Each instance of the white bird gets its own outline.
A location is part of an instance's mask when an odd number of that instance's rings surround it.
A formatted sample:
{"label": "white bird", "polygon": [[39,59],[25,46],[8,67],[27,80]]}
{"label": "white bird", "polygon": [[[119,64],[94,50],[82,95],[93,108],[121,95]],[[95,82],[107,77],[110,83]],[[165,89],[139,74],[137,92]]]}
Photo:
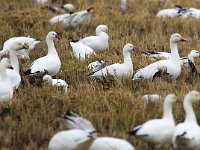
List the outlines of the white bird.
{"label": "white bird", "polygon": [[44,75],[43,77],[43,81],[47,81],[49,83],[54,86],[61,87],[63,89],[64,93],[67,93],[68,88],[68,84],[66,83],[67,82],[61,79],[51,79],[53,78],[49,75]]}
{"label": "white bird", "polygon": [[197,50],[193,50],[187,55],[189,56],[181,58],[182,64],[187,67],[190,67],[189,61],[191,61],[191,64],[192,62],[195,67],[195,58],[199,58],[200,56],[199,51]]}
{"label": "white bird", "polygon": [[125,45],[123,49],[124,62],[120,64],[121,63],[118,63],[107,66],[104,68],[96,72],[91,73],[90,76],[93,77],[97,78],[102,79],[108,75],[111,75],[120,79],[122,79],[129,76],[130,78],[133,74],[133,65],[131,57],[131,53],[137,49],[131,44],[129,43]]}
{"label": "white bird", "polygon": [[180,57],[178,51],[177,43],[181,41],[186,41],[180,34],[176,33],[173,33],[170,39],[170,44],[171,54],[169,59],[167,60],[161,60],[153,63],[143,68],[138,70],[135,75],[134,74],[133,80],[137,80],[142,78],[147,79],[152,79],[156,72],[158,72],[158,65],[161,65],[165,67],[167,71],[167,72],[172,79],[176,80],[176,79],[181,73],[181,64]]}
{"label": "white bird", "polygon": [[52,17],[49,21],[49,23],[53,25],[54,24],[61,22],[63,22],[65,18],[66,18],[71,16],[71,13],[66,13],[64,14],[59,15]]}
{"label": "white bird", "polygon": [[200,93],[196,91],[191,91],[185,96],[183,104],[184,110],[186,114],[185,120],[183,123],[179,123],[176,127],[172,139],[174,148],[180,149],[183,150],[199,150],[200,148],[200,128],[197,122],[197,120],[194,112],[192,107],[192,103],[199,101],[200,101]]}
{"label": "white bird", "polygon": [[47,71],[49,75],[54,76],[59,72],[61,66],[61,62],[55,47],[53,39],[54,40],[56,38],[60,39],[60,38],[56,32],[52,31],[48,33],[46,37],[46,41],[48,48],[48,54],[45,56],[38,59],[33,62],[30,68],[30,69],[25,72],[25,75],[29,75],[33,74],[42,73],[46,71]]}
{"label": "white bird", "polygon": [[50,1],[48,0],[31,0],[36,3],[44,4]]}
{"label": "white bird", "polygon": [[183,16],[180,16],[184,19],[186,19],[190,17],[196,18],[196,19],[200,18],[200,9],[192,8],[188,8],[187,12],[181,15]]}
{"label": "white bird", "polygon": [[96,55],[96,54],[93,49],[89,47],[78,41],[73,41],[71,42],[70,43],[70,44],[72,48],[73,52],[75,56],[78,60],[84,60],[90,57],[90,55]]}
{"label": "white bird", "polygon": [[88,65],[88,68],[91,70],[93,71],[91,72],[95,72],[99,71],[99,70],[104,68],[105,66],[105,61],[99,59],[99,60],[93,62]]}
{"label": "white bird", "polygon": [[81,42],[85,45],[89,46],[91,48],[96,52],[102,52],[106,50],[107,48],[108,50],[109,43],[108,45],[108,40],[109,38],[107,33],[108,31],[108,27],[105,25],[98,25],[96,29],[96,36],[91,36],[81,39],[80,42]]}
{"label": "white bird", "polygon": [[90,22],[91,15],[93,11],[92,9],[94,8],[89,8],[89,9],[81,11],[74,13],[67,17],[63,20],[63,26],[66,27],[76,27],[82,23],[85,22],[83,23],[89,24]]}
{"label": "white bird", "polygon": [[20,57],[20,58],[25,59],[29,59],[29,52],[34,48],[35,48],[36,45],[42,41],[38,40],[37,40],[33,38],[27,37],[15,37],[11,38],[4,42],[3,50],[1,51],[0,52],[0,58],[2,54],[3,55],[4,55],[8,53],[12,44],[16,42],[20,42],[25,44],[30,48],[26,49],[22,49],[17,51],[17,55],[21,56]]}
{"label": "white bird", "polygon": [[48,146],[48,150],[88,150],[90,146],[94,139],[94,137],[89,133],[85,131],[78,129],[71,129],[73,130],[63,131],[59,132],[52,137],[50,141]]}
{"label": "white bird", "polygon": [[145,123],[134,128],[129,132],[129,134],[147,142],[154,143],[152,144],[157,144],[158,147],[162,146],[164,144],[171,142],[171,139],[173,135],[175,127],[175,124],[172,111],[172,104],[176,101],[177,97],[173,94],[170,94],[165,97],[163,108],[163,118],[150,120]]}
{"label": "white bird", "polygon": [[0,62],[0,102],[8,101],[12,101],[11,100],[13,96],[13,87],[6,71],[6,67],[7,68],[11,66],[10,61],[9,59],[5,58],[3,58]]}
{"label": "white bird", "polygon": [[121,0],[121,10],[122,14],[125,14],[126,13],[127,5],[127,0]]}
{"label": "white bird", "polygon": [[[99,137],[95,139],[91,145],[92,146],[88,149],[91,150],[127,150],[134,150],[134,148],[130,143],[125,140],[117,138],[109,137]],[[88,120],[72,112],[66,112],[63,117],[65,120],[63,123],[66,129],[80,129],[86,131],[90,133],[92,133],[93,136],[96,136],[95,129],[91,122]]]}
{"label": "white bird", "polygon": [[69,12],[73,12],[73,11],[75,8],[73,4],[67,3],[68,4],[64,4],[63,7],[64,8]]}
{"label": "white bird", "polygon": [[161,99],[161,96],[157,94],[147,94],[142,96],[142,100],[147,101],[155,102]]}

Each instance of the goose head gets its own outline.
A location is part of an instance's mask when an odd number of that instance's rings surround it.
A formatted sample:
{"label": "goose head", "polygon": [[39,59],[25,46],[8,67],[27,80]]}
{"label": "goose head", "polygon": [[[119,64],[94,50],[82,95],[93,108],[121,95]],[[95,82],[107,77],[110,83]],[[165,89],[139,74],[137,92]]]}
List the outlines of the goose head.
{"label": "goose head", "polygon": [[165,98],[165,101],[164,99],[165,103],[170,104],[174,104],[172,103],[176,102],[177,98],[176,95],[172,94],[168,94]]}
{"label": "goose head", "polygon": [[74,8],[75,9],[73,5],[68,3],[69,4],[66,4],[62,7],[65,9],[69,12],[73,12]]}
{"label": "goose head", "polygon": [[1,66],[2,66],[6,68],[8,68],[12,67],[11,64],[10,60],[7,58],[2,58],[2,60],[0,62]]}
{"label": "goose head", "polygon": [[200,101],[200,93],[197,91],[190,91],[185,97],[185,101],[188,101],[192,103],[198,101]]}
{"label": "goose head", "polygon": [[56,38],[60,40],[61,38],[56,32],[52,31],[51,31],[47,34],[46,39],[53,40]]}
{"label": "goose head", "polygon": [[200,57],[199,51],[195,50],[192,50],[189,55],[189,57],[196,58]]}
{"label": "goose head", "polygon": [[126,54],[127,53],[131,53],[137,50],[132,44],[129,43],[125,45],[123,49],[123,53]]}
{"label": "goose head", "polygon": [[177,43],[181,41],[181,42],[188,41],[179,34],[177,33],[175,33],[171,35],[170,42],[175,43]]}
{"label": "goose head", "polygon": [[105,25],[98,25],[96,29],[96,33],[98,36],[98,33],[103,32],[107,33],[108,31],[108,27]]}
{"label": "goose head", "polygon": [[52,83],[52,77],[49,75],[44,75],[43,77],[43,81],[47,81],[48,83]]}
{"label": "goose head", "polygon": [[26,43],[16,42],[12,44],[11,47],[12,50],[17,50],[15,51],[23,49],[28,49],[29,47]]}

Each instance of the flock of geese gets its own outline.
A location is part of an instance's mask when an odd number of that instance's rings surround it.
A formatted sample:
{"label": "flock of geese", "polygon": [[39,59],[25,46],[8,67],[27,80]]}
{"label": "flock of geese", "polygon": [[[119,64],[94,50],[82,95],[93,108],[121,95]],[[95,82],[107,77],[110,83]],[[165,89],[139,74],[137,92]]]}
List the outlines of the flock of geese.
{"label": "flock of geese", "polygon": [[[133,53],[137,51],[136,47],[132,43],[127,43],[123,48],[123,63],[117,63],[109,65],[106,65],[104,60],[98,60],[89,64],[88,67],[92,72],[88,76],[102,80],[109,75],[121,80],[123,79],[132,77],[133,80],[153,80],[158,77],[162,79],[163,75],[166,74],[173,82],[180,76],[182,67],[184,66],[192,68],[193,71],[195,67],[195,58],[200,57],[198,50],[191,50],[188,56],[183,58],[179,57],[178,44],[180,42],[188,41],[176,32],[170,36],[170,53],[164,52],[147,51],[142,54],[156,61],[158,57],[160,60],[152,63],[134,72],[133,65],[131,57]],[[176,125],[173,117],[172,108],[172,104],[176,101],[177,97],[173,94],[167,95],[164,100],[163,111],[163,117],[160,119],[156,119],[150,120],[141,125],[135,127],[128,133],[130,135],[147,142],[154,143],[157,147],[161,147],[167,143],[171,143],[175,149],[200,150],[200,129],[194,112],[192,106],[193,102],[200,101],[200,93],[196,91],[191,91],[184,97],[183,106],[186,114],[185,121]],[[54,135],[50,141],[48,146],[49,150],[119,150],[134,150],[132,144],[125,140],[112,137],[98,137],[96,130],[91,122],[72,112],[66,112],[63,117],[67,131],[62,131]],[[0,53],[0,102],[11,102],[14,94],[14,91],[20,88],[21,78],[19,60],[17,59],[29,59],[29,52],[42,41],[40,41],[30,37],[13,37],[4,42],[3,50]],[[59,41],[61,38],[56,32],[50,31],[46,36],[46,40],[48,53],[44,56],[36,59],[24,73],[25,76],[34,77],[39,74],[43,74],[42,79],[54,86],[62,87],[64,93],[67,94],[68,86],[67,82],[64,80],[55,78],[59,72],[61,67],[61,61],[53,41],[57,38]],[[75,57],[80,61],[83,61],[87,59],[92,55],[97,55],[101,52],[105,52],[108,48],[109,44],[108,26],[101,24],[96,27],[96,35],[83,38],[83,39],[71,41],[70,44]],[[62,6],[70,12],[68,12],[54,17],[49,20],[50,24],[61,23],[66,27],[75,27],[83,22],[89,23],[92,10],[91,8],[79,12],[73,13],[74,7],[72,4],[67,4]],[[182,13],[183,9],[187,12],[194,12],[190,9],[178,7],[174,9],[180,13]],[[126,10],[126,1],[122,0],[122,15]],[[147,99],[150,95],[144,95],[142,99]],[[160,16],[165,13],[159,12],[156,16]],[[160,98],[159,94],[150,96]],[[3,56],[9,54],[9,59]]]}

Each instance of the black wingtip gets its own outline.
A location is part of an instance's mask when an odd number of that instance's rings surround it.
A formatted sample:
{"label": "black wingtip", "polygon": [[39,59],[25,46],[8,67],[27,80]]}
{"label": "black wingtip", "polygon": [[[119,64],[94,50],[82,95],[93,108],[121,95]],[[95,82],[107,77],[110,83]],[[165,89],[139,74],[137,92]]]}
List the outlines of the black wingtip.
{"label": "black wingtip", "polygon": [[31,74],[31,69],[30,69],[24,72],[25,77],[26,76],[30,74]]}
{"label": "black wingtip", "polygon": [[87,9],[87,12],[89,12],[93,10],[95,8],[91,7]]}
{"label": "black wingtip", "polygon": [[71,42],[75,43],[79,42],[79,39],[72,39]]}

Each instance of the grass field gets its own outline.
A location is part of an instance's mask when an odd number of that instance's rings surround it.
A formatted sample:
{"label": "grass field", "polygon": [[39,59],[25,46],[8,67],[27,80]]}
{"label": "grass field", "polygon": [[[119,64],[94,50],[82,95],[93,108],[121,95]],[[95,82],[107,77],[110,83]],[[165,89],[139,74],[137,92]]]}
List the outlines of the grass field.
{"label": "grass field", "polygon": [[[193,49],[200,49],[200,44],[199,40],[200,34],[200,21],[193,19],[183,20],[179,18],[175,19],[164,18],[160,19],[155,17],[157,11],[163,8],[172,7],[177,4],[189,7],[193,7],[200,8],[200,2],[193,0],[169,0],[165,1],[147,0],[129,0],[128,11],[126,15],[122,16],[120,12],[120,2],[116,0],[70,0],[66,2],[74,4],[77,9],[80,10],[91,7],[95,7],[91,19],[91,24],[88,26],[82,25],[74,29],[63,29],[61,25],[51,25],[47,22],[52,16],[56,15],[48,10],[42,9],[40,5],[35,5],[29,0],[0,0],[0,46],[2,49],[4,41],[14,36],[29,36],[43,40],[31,53],[31,58],[30,62],[21,61],[21,70],[25,71],[35,59],[46,54],[47,50],[45,39],[46,34],[52,30],[61,33],[62,37],[62,41],[55,41],[56,47],[62,62],[62,67],[57,77],[65,79],[70,85],[69,91],[67,95],[62,95],[57,89],[46,84],[42,87],[33,87],[25,80],[16,93],[10,106],[11,111],[5,119],[0,121],[0,149],[5,150],[31,149],[29,150],[47,149],[48,143],[51,137],[57,132],[61,130],[58,125],[58,120],[64,111],[71,110],[91,120],[99,132],[99,136],[112,136],[126,139],[132,143],[139,150],[151,150],[151,146],[133,138],[128,137],[127,133],[131,128],[152,118],[158,118],[162,116],[162,101],[157,103],[145,103],[141,100],[141,96],[145,94],[152,94],[157,93],[164,97],[166,94],[173,93],[178,96],[178,101],[174,106],[174,116],[177,123],[183,121],[185,116],[182,106],[182,101],[185,94],[194,89],[200,91],[200,78],[190,78],[189,70],[184,69],[176,84],[173,84],[166,80],[153,82],[149,81],[133,82],[130,78],[122,81],[115,81],[108,85],[103,84],[97,80],[87,77],[88,72],[87,65],[91,62],[97,59],[102,58],[109,64],[123,61],[122,53],[122,49],[125,44],[129,42],[137,47],[138,52],[131,57],[134,63],[134,71],[152,62],[150,60],[141,56],[140,51],[148,50],[169,51],[169,39],[172,33],[178,32],[184,37],[188,39],[188,42],[179,44],[179,51],[181,56],[186,56]],[[103,53],[97,55],[84,62],[80,62],[72,55],[72,51],[69,43],[71,39],[77,39],[95,34],[95,27],[100,24],[106,24],[109,29],[109,50]],[[195,104],[194,106],[198,121],[200,121],[200,104]],[[8,104],[1,103],[0,109],[7,106]],[[198,70],[200,62],[197,58],[196,64]],[[168,144],[164,149],[171,149]]]}

